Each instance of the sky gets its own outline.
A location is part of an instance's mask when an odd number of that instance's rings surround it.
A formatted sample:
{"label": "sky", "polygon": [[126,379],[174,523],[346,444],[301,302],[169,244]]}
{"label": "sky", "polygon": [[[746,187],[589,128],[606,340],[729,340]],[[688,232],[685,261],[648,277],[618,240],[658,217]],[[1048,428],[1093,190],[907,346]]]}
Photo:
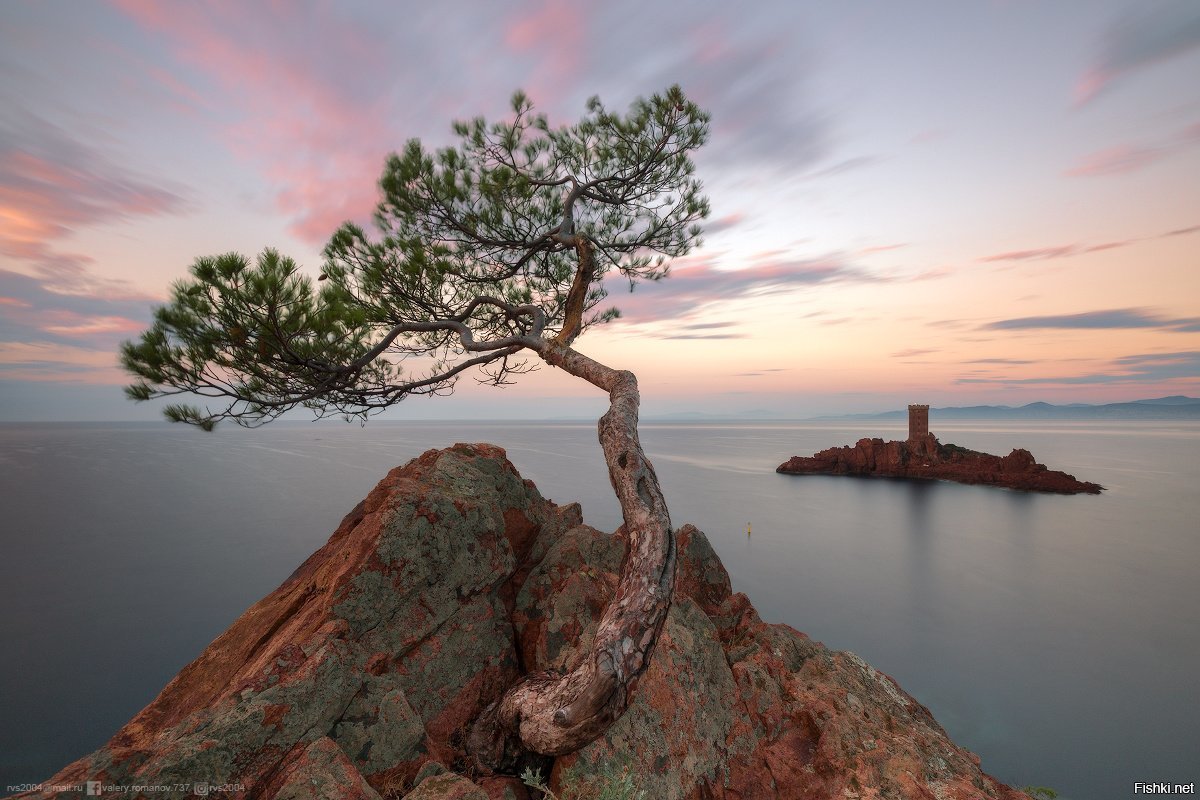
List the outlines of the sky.
{"label": "sky", "polygon": [[[1200,392],[1200,3],[1191,0],[759,3],[526,0],[519,2],[98,2],[7,0],[0,4],[0,420],[133,420],[158,418],[160,404],[125,401],[116,348],[148,327],[152,311],[198,256],[275,247],[318,274],[323,244],[343,220],[369,221],[384,158],[413,137],[432,147],[450,145],[453,119],[502,118],[519,87],[558,125],[577,121],[593,94],[614,110],[677,83],[712,116],[710,140],[694,159],[712,207],[703,246],[675,262],[671,277],[659,284],[610,287],[623,319],[583,334],[576,349],[639,376],[645,413],[753,413],[787,418],[896,409],[910,402],[950,405],[1109,402]],[[590,385],[547,367],[502,390],[463,380],[453,397],[413,398],[388,411],[386,418],[555,418],[600,413],[607,400]]]}

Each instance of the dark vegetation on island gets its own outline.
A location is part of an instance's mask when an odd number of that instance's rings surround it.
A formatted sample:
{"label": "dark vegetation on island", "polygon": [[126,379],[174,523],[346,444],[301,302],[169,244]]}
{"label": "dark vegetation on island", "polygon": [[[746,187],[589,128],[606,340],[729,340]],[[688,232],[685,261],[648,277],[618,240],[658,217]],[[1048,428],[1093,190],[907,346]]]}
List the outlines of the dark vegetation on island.
{"label": "dark vegetation on island", "polygon": [[776,468],[778,473],[803,475],[812,474],[945,480],[968,484],[980,484],[1017,490],[1064,494],[1100,493],[1104,487],[1094,483],[1077,480],[1073,475],[1049,469],[1036,461],[1028,450],[1018,449],[1003,457],[972,450],[952,444],[943,444],[928,429],[929,406],[909,406],[910,431],[907,441],[885,441],[879,438],[863,438],[853,446],[829,448],[809,457],[794,456]]}

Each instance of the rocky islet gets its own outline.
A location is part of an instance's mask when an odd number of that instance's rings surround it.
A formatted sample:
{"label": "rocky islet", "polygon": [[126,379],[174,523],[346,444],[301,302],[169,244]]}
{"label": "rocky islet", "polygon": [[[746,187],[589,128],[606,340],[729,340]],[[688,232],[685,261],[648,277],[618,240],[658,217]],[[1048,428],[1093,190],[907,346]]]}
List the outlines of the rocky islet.
{"label": "rocky islet", "polygon": [[[458,445],[428,453],[393,471],[346,517],[331,538],[273,592],[250,608],[101,749],[68,765],[27,797],[78,796],[88,781],[124,788],[126,796],[196,796],[194,789],[163,791],[158,787],[206,784],[228,798],[525,798],[531,795],[516,777],[471,775],[464,733],[481,710],[527,671],[564,669],[585,645],[616,583],[626,546],[621,530],[607,535],[583,524],[578,504],[555,505],[519,476],[501,449],[488,445]],[[541,764],[554,790],[570,782],[582,797],[593,796],[615,764],[631,771],[647,798],[751,800],[758,798],[907,798],[929,800],[1027,797],[981,772],[978,757],[954,744],[925,708],[855,654],[830,650],[786,625],[763,623],[745,595],[733,592],[727,573],[703,533],[688,524],[676,531],[679,558],[674,601],[651,663],[628,712],[600,738],[579,751]]]}
{"label": "rocky islet", "polygon": [[853,446],[829,448],[809,457],[794,456],[775,469],[782,474],[808,475],[812,474],[945,480],[968,484],[980,484],[1017,490],[1064,494],[1101,493],[1103,486],[1078,480],[1073,475],[1050,469],[1037,461],[1028,450],[1018,449],[1003,457],[979,452],[951,444],[942,444],[933,433],[927,433],[904,441],[885,441],[880,438],[862,438]]}

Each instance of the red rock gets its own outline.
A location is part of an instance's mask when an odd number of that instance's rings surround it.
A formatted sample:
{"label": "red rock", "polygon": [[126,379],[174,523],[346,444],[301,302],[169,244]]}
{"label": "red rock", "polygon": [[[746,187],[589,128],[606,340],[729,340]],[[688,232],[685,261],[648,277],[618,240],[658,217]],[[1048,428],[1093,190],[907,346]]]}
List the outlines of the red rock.
{"label": "red rock", "polygon": [[1015,449],[1007,456],[1002,457],[974,451],[951,444],[942,445],[932,433],[914,440],[885,442],[881,439],[861,439],[852,447],[829,448],[810,457],[795,456],[777,468],[776,472],[788,474],[818,474],[933,479],[945,480],[969,484],[982,484],[1019,490],[1066,494],[1098,493],[1104,489],[1098,484],[1080,481],[1067,473],[1051,470],[1037,462],[1027,450]]}
{"label": "red rock", "polygon": [[480,786],[464,777],[453,773],[445,773],[427,778],[412,792],[406,795],[407,800],[489,800],[489,796]]}
{"label": "red rock", "polygon": [[[702,533],[687,525],[678,532],[679,561],[675,600],[650,667],[639,683],[637,699],[606,736],[574,754],[557,759],[549,783],[558,792],[571,785],[584,797],[598,795],[606,775],[626,764],[647,797],[742,800],[775,798],[884,797],[909,798],[1025,798],[981,772],[977,756],[953,744],[927,710],[886,677],[850,653],[836,653],[787,626],[763,624],[745,596],[729,592],[729,579]],[[570,530],[531,573],[516,604],[517,638],[529,669],[554,668],[568,661],[583,645],[562,634],[564,622],[603,604],[585,596],[588,590],[608,599],[625,546],[622,542],[585,527]]]}
{"label": "red rock", "polygon": [[[497,447],[458,445],[423,456],[391,472],[344,521],[328,542],[276,590],[248,610],[101,749],[59,771],[47,784],[78,784],[91,779],[124,786],[203,781],[238,786],[221,798],[311,797],[528,800],[529,794],[515,777],[470,778],[445,769],[463,769],[463,734],[478,712],[526,671],[564,668],[585,646],[615,586],[627,542],[583,525],[577,505],[555,507],[522,479]],[[607,771],[624,764],[646,796],[658,799],[743,800],[762,798],[1024,798],[981,772],[977,758],[953,744],[923,706],[852,654],[833,652],[786,626],[763,624],[745,595],[733,593],[727,573],[701,531],[687,525],[677,531],[678,567],[675,599],[657,648],[628,713],[598,741],[549,765],[555,790],[575,783],[578,797],[598,794]],[[862,464],[907,458],[906,451],[864,440],[853,451]],[[1016,452],[996,472],[1025,475],[1033,459]]]}
{"label": "red rock", "polygon": [[[322,737],[303,748],[297,747],[282,762],[276,774],[263,788],[262,797],[271,800],[305,800],[380,800],[380,795],[367,783],[338,746],[327,737]],[[225,793],[211,792],[217,797]]]}

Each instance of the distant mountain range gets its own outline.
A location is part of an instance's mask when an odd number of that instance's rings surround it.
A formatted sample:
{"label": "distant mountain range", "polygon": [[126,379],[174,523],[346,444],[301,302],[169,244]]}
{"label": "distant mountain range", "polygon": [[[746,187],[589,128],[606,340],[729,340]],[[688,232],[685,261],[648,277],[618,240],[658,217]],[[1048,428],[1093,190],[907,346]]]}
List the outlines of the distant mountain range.
{"label": "distant mountain range", "polygon": [[[1102,419],[1137,420],[1200,420],[1200,399],[1177,395],[1166,397],[1098,405],[1080,404],[1055,405],[1043,402],[1036,402],[1021,406],[979,406],[930,408],[931,427],[935,421],[991,419],[1052,420],[1098,420]],[[852,419],[875,420],[902,419],[907,417],[907,409],[873,414],[826,416],[817,419]]]}

